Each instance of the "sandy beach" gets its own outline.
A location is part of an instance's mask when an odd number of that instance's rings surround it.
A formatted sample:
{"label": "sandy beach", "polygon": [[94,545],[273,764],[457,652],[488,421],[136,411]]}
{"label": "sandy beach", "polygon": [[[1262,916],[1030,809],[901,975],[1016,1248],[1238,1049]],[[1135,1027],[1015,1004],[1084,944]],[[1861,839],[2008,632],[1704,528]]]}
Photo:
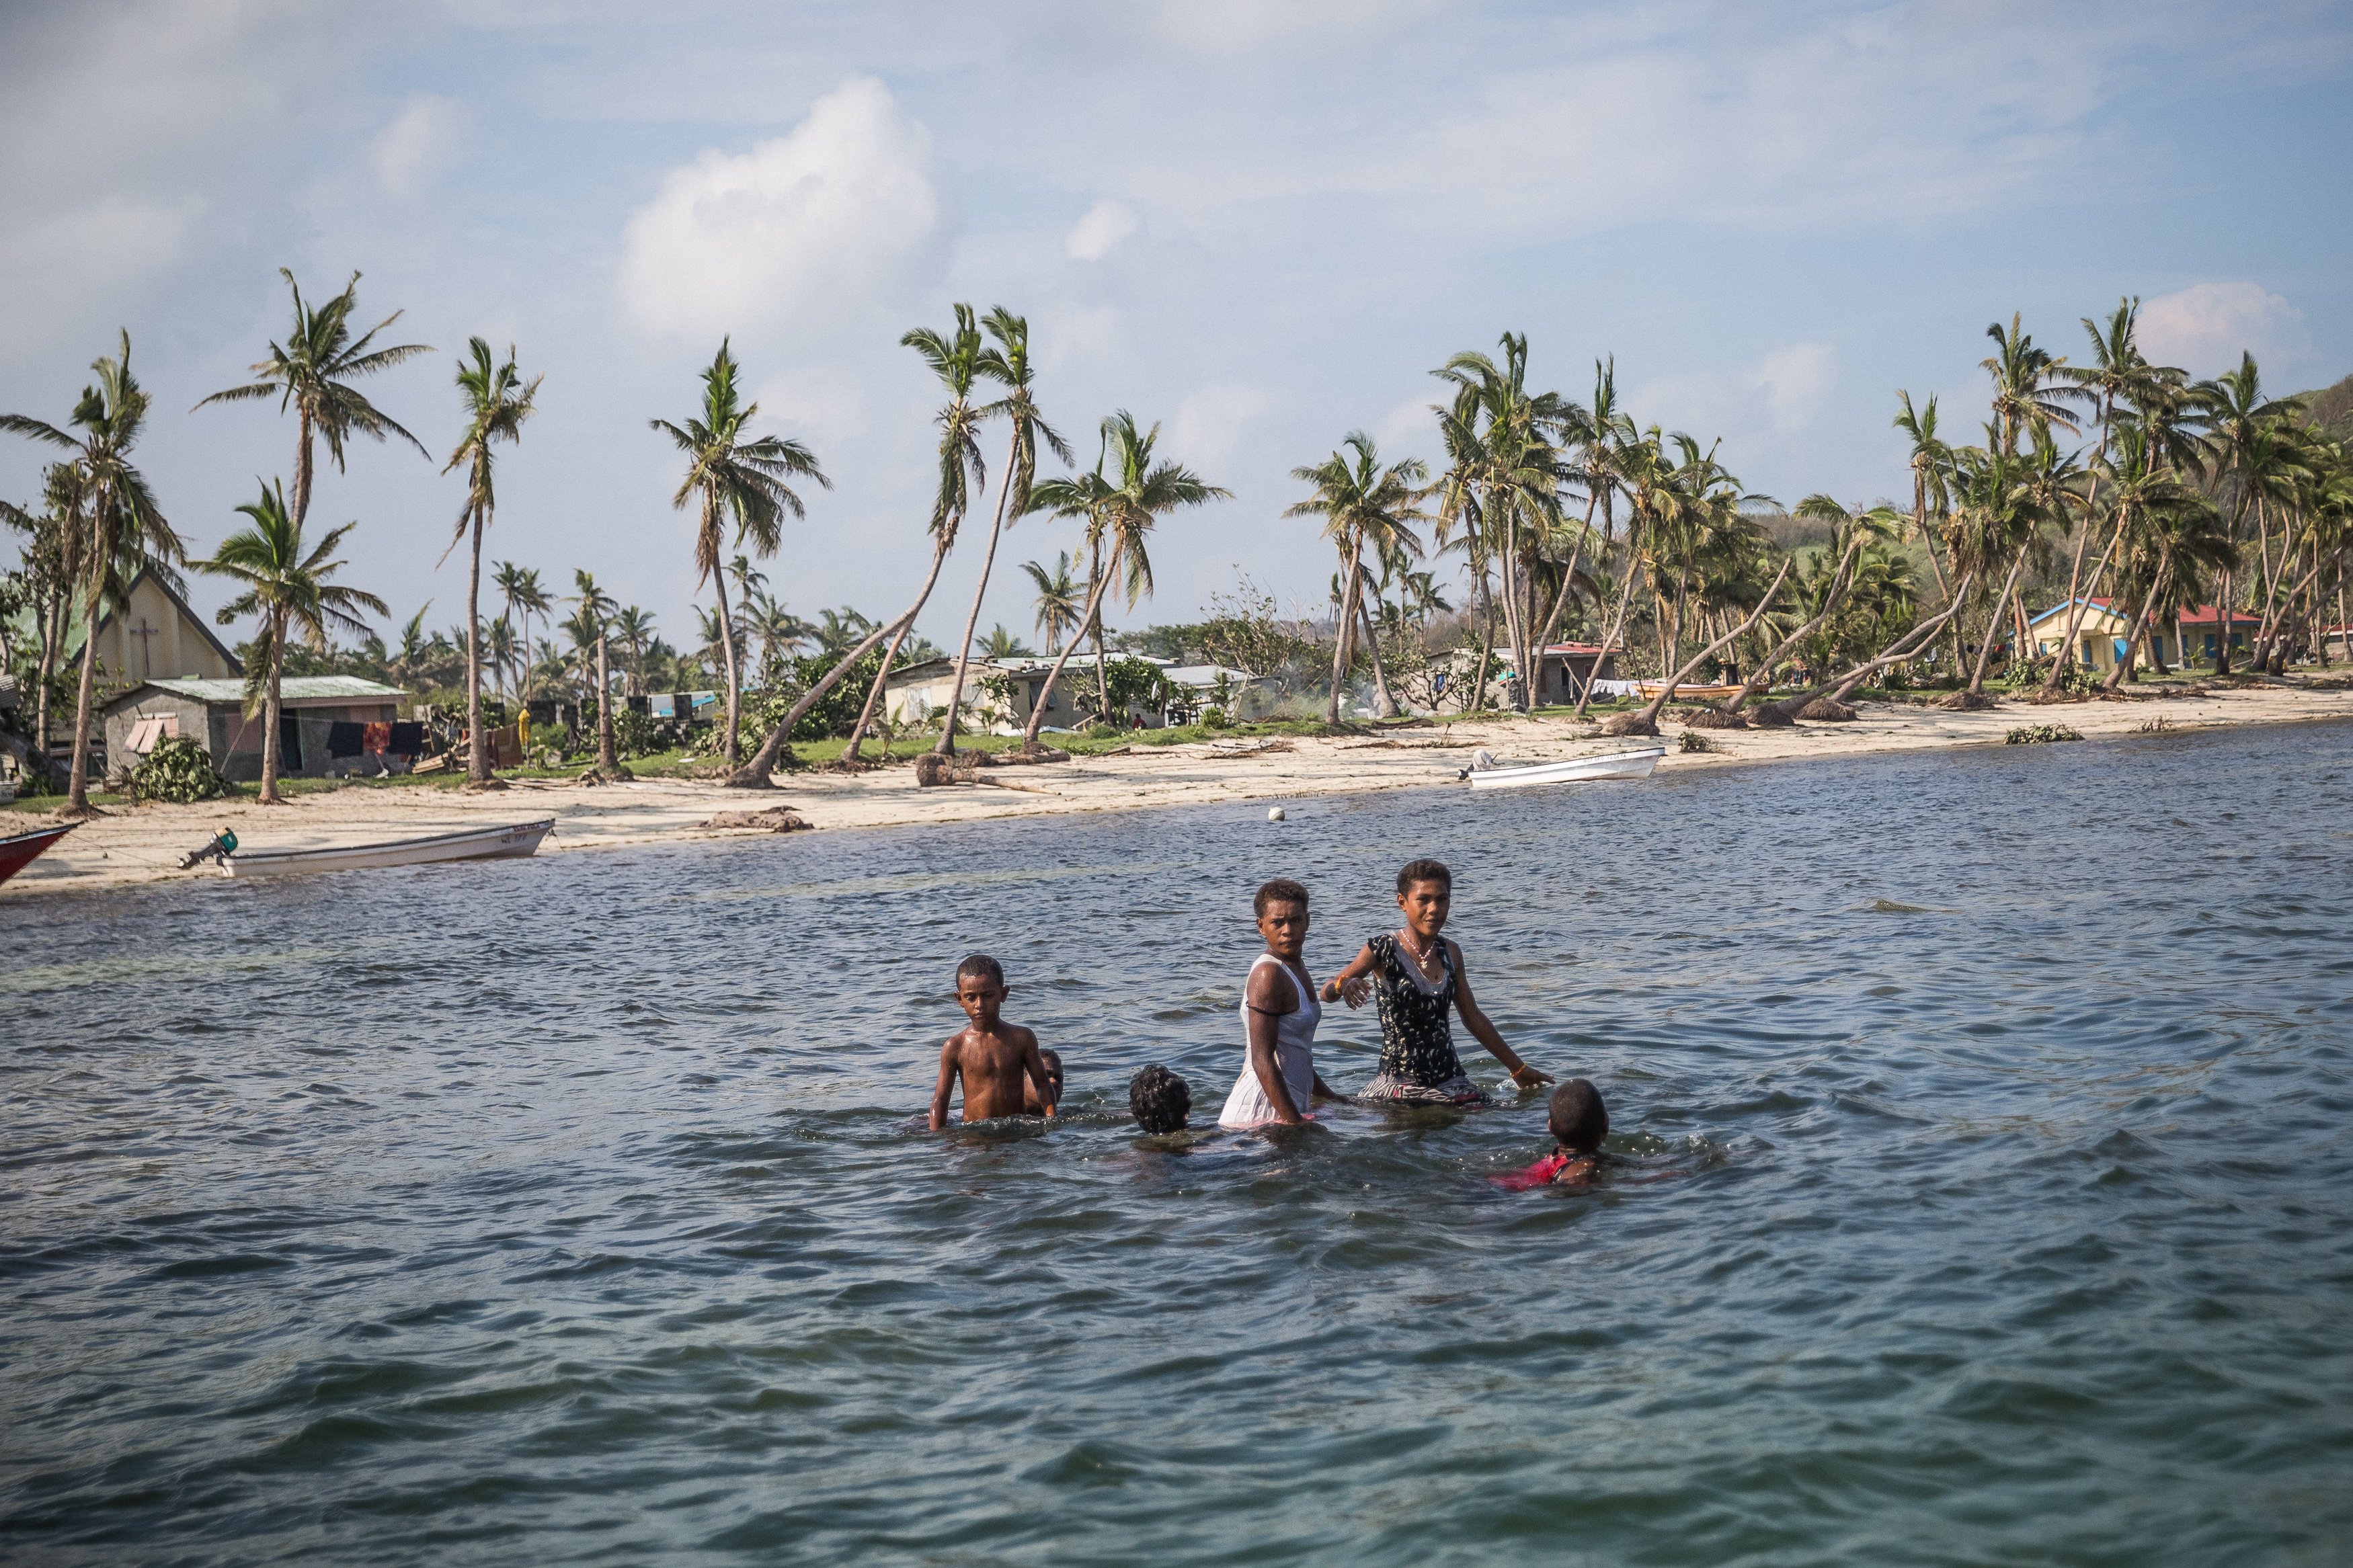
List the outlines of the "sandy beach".
{"label": "sandy beach", "polygon": [[[786,805],[820,832],[1248,800],[1281,801],[1330,794],[1454,786],[1456,772],[1482,747],[1505,761],[1548,761],[1625,749],[1629,742],[1599,737],[1592,725],[1541,717],[1404,729],[1375,736],[1145,747],[1048,765],[983,770],[993,783],[922,788],[906,763],[860,775],[811,772],[784,777],[773,794],[726,789],[713,783],[653,779],[598,786],[529,778],[479,795],[424,787],[354,787],[305,795],[272,808],[244,801],[110,808],[0,889],[5,900],[217,874],[217,869],[176,870],[178,858],[226,826],[251,849],[331,847],[413,837],[495,822],[558,819],[543,856],[712,837],[767,836],[774,829],[711,826],[714,816]],[[1737,766],[1876,752],[1998,745],[2013,727],[2063,723],[2091,740],[2166,730],[2353,719],[2353,690],[2264,686],[2183,695],[2036,705],[2010,700],[1979,713],[1907,704],[1865,703],[1852,723],[1810,723],[1785,731],[1706,731],[1718,751],[1686,754],[1675,746],[1682,727],[1667,718],[1662,771]],[[21,810],[4,819],[16,832],[49,818]]]}

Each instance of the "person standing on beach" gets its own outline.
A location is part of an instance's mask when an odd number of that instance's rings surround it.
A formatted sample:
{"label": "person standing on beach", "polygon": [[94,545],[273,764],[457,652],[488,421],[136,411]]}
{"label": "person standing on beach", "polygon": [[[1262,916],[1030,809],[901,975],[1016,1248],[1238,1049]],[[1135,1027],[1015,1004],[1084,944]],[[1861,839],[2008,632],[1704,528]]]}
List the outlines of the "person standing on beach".
{"label": "person standing on beach", "polygon": [[1486,1105],[1490,1100],[1465,1074],[1453,1046],[1448,1014],[1459,1011],[1465,1026],[1525,1089],[1554,1082],[1552,1078],[1525,1064],[1509,1047],[1473,998],[1460,947],[1440,933],[1451,910],[1451,870],[1436,859],[1419,858],[1403,867],[1397,879],[1397,901],[1408,921],[1403,930],[1369,938],[1362,952],[1324,986],[1321,999],[1361,1006],[1367,977],[1377,1001],[1383,1040],[1377,1074],[1356,1098],[1395,1103]]}
{"label": "person standing on beach", "polygon": [[1303,961],[1303,942],[1309,928],[1308,893],[1303,886],[1285,878],[1264,883],[1254,898],[1254,913],[1265,947],[1250,972],[1240,1012],[1246,1030],[1246,1060],[1218,1121],[1222,1128],[1240,1130],[1273,1124],[1298,1125],[1308,1120],[1311,1100],[1340,1100],[1316,1074],[1313,1062],[1314,1039],[1322,1014],[1315,985]]}

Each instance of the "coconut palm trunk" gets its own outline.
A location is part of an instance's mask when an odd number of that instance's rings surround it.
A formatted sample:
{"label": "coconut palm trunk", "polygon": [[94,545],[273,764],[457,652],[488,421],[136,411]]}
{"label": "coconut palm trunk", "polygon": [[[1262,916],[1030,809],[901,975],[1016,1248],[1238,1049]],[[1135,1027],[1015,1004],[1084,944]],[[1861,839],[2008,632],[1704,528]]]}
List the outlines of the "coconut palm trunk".
{"label": "coconut palm trunk", "polygon": [[[89,587],[86,595],[84,645],[79,679],[73,750],[69,767],[68,811],[88,813],[88,750],[95,686],[95,635],[106,570],[106,553],[102,548],[94,548]],[[94,544],[102,545],[103,540],[94,540]]]}
{"label": "coconut palm trunk", "polygon": [[600,626],[596,647],[599,708],[598,731],[598,770],[608,777],[617,773],[618,763],[610,700],[611,696],[608,663],[608,635]]}
{"label": "coconut palm trunk", "polygon": [[740,676],[723,570],[712,573],[716,596],[726,696],[722,758],[723,763],[732,770],[739,763]]}
{"label": "coconut palm trunk", "polygon": [[937,750],[942,755],[954,755],[954,739],[968,671],[970,652],[993,567],[994,557],[1003,528],[1008,495],[1013,481],[1019,444],[1018,426],[1000,485],[1000,492],[985,550],[980,574],[959,646],[954,685]]}
{"label": "coconut palm trunk", "polygon": [[1975,580],[1973,573],[1964,572],[1942,611],[1901,635],[1877,655],[1844,673],[1768,705],[1783,720],[1792,721],[1813,700],[1825,695],[1841,702],[1875,671],[1915,657],[1946,626],[1957,619]]}
{"label": "coconut palm trunk", "polygon": [[1356,610],[1362,569],[1360,554],[1352,550],[1343,585],[1339,613],[1335,620],[1335,644],[1330,689],[1327,698],[1327,724],[1336,726],[1340,721],[1340,706],[1345,679],[1352,667],[1352,646],[1356,626]]}
{"label": "coconut palm trunk", "polygon": [[1367,605],[1360,592],[1358,608],[1366,648],[1372,662],[1377,696],[1377,715],[1382,718],[1397,718],[1402,712],[1392,694],[1387,679],[1376,627]]}
{"label": "coconut palm trunk", "polygon": [[[467,633],[467,706],[470,740],[469,783],[480,787],[491,782],[493,755],[483,728],[479,596],[480,553],[483,531],[482,510],[479,504],[473,509],[469,573]],[[273,728],[269,743],[274,751],[277,738]]]}
{"label": "coconut palm trunk", "polygon": [[1837,610],[1852,584],[1850,574],[1862,547],[1862,536],[1859,529],[1844,552],[1817,615],[1781,640],[1768,654],[1759,659],[1736,693],[1717,707],[1725,715],[1738,715],[1747,702],[1769,688],[1772,671],[1785,657],[1822,626]]}
{"label": "coconut palm trunk", "polygon": [[[1037,698],[1024,733],[1022,749],[1025,752],[1035,752],[1045,712],[1065,666],[1081,641],[1082,632],[1073,635],[1059,654]],[[1087,601],[1079,624],[1082,628],[1094,623],[1102,596],[1108,584],[1098,552],[1092,563],[1092,578]]]}
{"label": "coconut palm trunk", "polygon": [[2102,689],[2108,693],[2115,693],[2129,677],[2137,658],[2141,639],[2145,634],[2163,582],[2168,578],[2170,563],[2170,551],[2162,551],[2149,587],[2133,621],[2126,643],[2125,654],[2117,661]]}
{"label": "coconut palm trunk", "polygon": [[1981,696],[1998,629],[2007,611],[2010,595],[2027,558],[2028,547],[2022,545],[2018,552],[1987,623],[1979,651],[1967,691],[1968,696],[1974,699]]}

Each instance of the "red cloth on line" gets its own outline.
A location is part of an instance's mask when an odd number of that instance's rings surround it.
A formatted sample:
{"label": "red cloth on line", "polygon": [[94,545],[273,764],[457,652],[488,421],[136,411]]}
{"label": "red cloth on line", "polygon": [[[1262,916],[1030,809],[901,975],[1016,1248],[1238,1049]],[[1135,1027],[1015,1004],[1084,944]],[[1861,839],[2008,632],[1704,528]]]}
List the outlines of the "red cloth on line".
{"label": "red cloth on line", "polygon": [[363,752],[370,754],[380,754],[389,752],[392,725],[388,722],[371,722],[364,724]]}

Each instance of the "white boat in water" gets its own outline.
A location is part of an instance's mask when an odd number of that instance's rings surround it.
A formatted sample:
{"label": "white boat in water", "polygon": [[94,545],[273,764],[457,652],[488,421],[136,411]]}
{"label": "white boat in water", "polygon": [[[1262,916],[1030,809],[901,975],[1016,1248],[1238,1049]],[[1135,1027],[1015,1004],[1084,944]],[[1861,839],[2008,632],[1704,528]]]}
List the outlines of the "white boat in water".
{"label": "white boat in water", "polygon": [[229,853],[219,856],[224,875],[247,878],[333,870],[396,867],[469,859],[531,857],[555,824],[552,817],[533,822],[466,830],[425,837],[375,844],[310,849]]}
{"label": "white boat in water", "polygon": [[1468,779],[1473,788],[1508,788],[1601,780],[1639,780],[1649,776],[1665,752],[1662,746],[1595,756],[1530,764],[1499,764],[1483,751],[1475,756],[1472,766],[1457,775]]}

